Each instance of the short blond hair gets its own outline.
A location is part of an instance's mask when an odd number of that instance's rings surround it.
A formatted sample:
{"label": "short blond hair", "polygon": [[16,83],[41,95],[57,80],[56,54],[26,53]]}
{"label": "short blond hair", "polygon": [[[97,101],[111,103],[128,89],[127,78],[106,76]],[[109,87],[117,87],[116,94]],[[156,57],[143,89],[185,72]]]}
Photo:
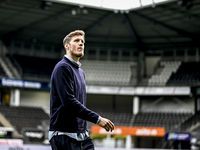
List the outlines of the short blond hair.
{"label": "short blond hair", "polygon": [[68,43],[68,45],[72,37],[79,35],[83,36],[85,41],[85,32],[82,30],[76,30],[71,32],[67,35],[66,35],[64,39],[63,40],[63,45],[65,46],[66,43]]}

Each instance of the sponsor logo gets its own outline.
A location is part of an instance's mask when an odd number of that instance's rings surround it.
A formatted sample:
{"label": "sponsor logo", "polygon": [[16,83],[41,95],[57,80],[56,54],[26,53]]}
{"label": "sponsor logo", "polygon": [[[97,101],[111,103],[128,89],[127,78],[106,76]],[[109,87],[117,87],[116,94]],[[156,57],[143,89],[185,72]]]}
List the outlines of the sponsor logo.
{"label": "sponsor logo", "polygon": [[0,139],[0,145],[17,145],[18,146],[23,145],[23,141],[19,139]]}
{"label": "sponsor logo", "polygon": [[141,136],[156,136],[157,134],[157,130],[155,129],[149,129],[143,128],[141,129],[137,129],[136,131],[136,135]]}
{"label": "sponsor logo", "polygon": [[41,84],[40,82],[36,82],[21,80],[16,79],[2,78],[1,83],[3,86],[19,87],[21,88],[25,87],[23,88],[30,88],[39,89],[41,88]]}
{"label": "sponsor logo", "polygon": [[170,133],[166,134],[166,139],[168,140],[172,140],[185,141],[189,141],[191,138],[191,134],[189,133]]}
{"label": "sponsor logo", "polygon": [[165,128],[163,127],[134,127],[121,126],[117,126],[116,125],[115,130],[111,131],[113,132],[108,132],[104,129],[98,126],[94,125],[93,127],[92,125],[91,131],[92,133],[99,134],[108,134],[125,135],[142,136],[153,136],[158,137],[162,136],[161,137],[165,135]]}
{"label": "sponsor logo", "polygon": [[42,139],[44,137],[44,133],[39,131],[25,131],[24,135],[29,138],[33,138]]}

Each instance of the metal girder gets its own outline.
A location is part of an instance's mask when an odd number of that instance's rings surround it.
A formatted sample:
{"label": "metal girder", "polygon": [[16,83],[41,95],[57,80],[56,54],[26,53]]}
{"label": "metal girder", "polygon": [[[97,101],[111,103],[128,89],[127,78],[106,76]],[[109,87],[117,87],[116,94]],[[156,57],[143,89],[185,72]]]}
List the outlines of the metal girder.
{"label": "metal girder", "polygon": [[7,33],[1,36],[2,41],[3,40],[12,39],[14,37],[15,37],[22,32],[28,28],[29,28],[42,22],[44,22],[50,19],[54,18],[63,14],[69,11],[72,11],[70,10],[74,8],[77,6],[73,6],[69,8],[61,11],[55,14],[48,16],[47,17],[36,21],[26,26],[24,26],[13,31]]}
{"label": "metal girder", "polygon": [[0,0],[0,4],[3,4],[1,3],[8,1],[6,0]]}
{"label": "metal girder", "polygon": [[180,29],[174,27],[164,23],[160,21],[154,19],[150,17],[148,17],[142,14],[132,11],[131,13],[138,16],[150,21],[154,23],[158,24],[167,28],[174,31],[183,36],[190,38],[195,41],[197,40],[197,37],[193,34]]}
{"label": "metal girder", "polygon": [[168,6],[159,5],[155,7],[159,7],[163,9],[172,11],[172,12],[181,14],[182,15],[186,15],[194,18],[199,20],[200,19],[200,15],[194,14],[192,14],[188,11],[181,11],[174,8],[169,7],[169,6]]}
{"label": "metal girder", "polygon": [[136,46],[138,50],[142,51],[146,50],[146,46],[145,43],[143,43],[142,39],[140,37],[137,32],[130,19],[128,15],[129,14],[124,14],[124,15],[126,19],[127,20],[132,32],[134,37],[135,37],[136,41]]}
{"label": "metal girder", "polygon": [[97,21],[92,22],[89,26],[84,29],[85,33],[86,32],[95,26],[99,24],[108,17],[112,14],[114,13],[111,11],[107,11],[109,12],[97,19],[95,20]]}

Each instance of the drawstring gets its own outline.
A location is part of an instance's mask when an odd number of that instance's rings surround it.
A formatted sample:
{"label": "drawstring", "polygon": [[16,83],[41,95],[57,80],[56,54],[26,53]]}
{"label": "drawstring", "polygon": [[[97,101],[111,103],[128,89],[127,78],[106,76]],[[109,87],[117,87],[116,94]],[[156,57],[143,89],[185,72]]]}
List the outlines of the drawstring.
{"label": "drawstring", "polygon": [[82,144],[82,142],[80,142],[80,146],[81,150],[83,149]]}

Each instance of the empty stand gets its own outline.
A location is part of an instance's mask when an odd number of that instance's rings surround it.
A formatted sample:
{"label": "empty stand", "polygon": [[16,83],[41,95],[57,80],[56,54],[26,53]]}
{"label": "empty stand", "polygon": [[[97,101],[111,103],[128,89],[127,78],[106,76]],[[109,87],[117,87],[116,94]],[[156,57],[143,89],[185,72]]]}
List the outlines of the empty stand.
{"label": "empty stand", "polygon": [[[97,113],[103,117],[110,119],[115,125],[116,126],[130,126],[131,122],[133,116],[131,111],[119,111],[111,110],[99,109],[97,110],[93,110]],[[91,125],[95,125],[94,124],[89,122],[86,124],[88,124],[88,128],[90,131]]]}
{"label": "empty stand", "polygon": [[1,65],[0,66],[0,78],[3,77],[8,77],[5,72]]}
{"label": "empty stand", "polygon": [[161,61],[160,64],[160,66],[158,66],[163,68],[160,74],[156,74],[152,75],[150,79],[148,81],[148,85],[151,86],[165,86],[170,77],[172,73],[175,73],[181,64],[181,62],[179,61]]}
{"label": "empty stand", "polygon": [[166,131],[175,131],[179,130],[178,127],[186,120],[193,115],[191,113],[187,113],[169,112],[139,112],[135,117],[135,119],[133,123],[133,126],[141,126],[158,127],[165,127]]}
{"label": "empty stand", "polygon": [[[148,127],[165,127],[166,132],[178,132],[182,131],[182,132],[186,131],[186,128],[182,128],[185,127],[187,124],[187,128],[191,127],[192,123],[187,123],[185,122],[190,122],[192,120],[194,125],[194,118],[196,118],[200,119],[199,116],[193,115],[192,113],[186,112],[140,112],[136,115],[133,115],[132,112],[126,111],[112,111],[100,109],[101,110],[95,110],[95,112],[99,113],[102,117],[109,118],[115,125],[116,126],[129,126]],[[92,123],[88,122],[88,129],[90,130]],[[189,119],[190,121],[186,121]]]}
{"label": "empty stand", "polygon": [[41,127],[43,119],[44,120],[49,120],[49,116],[45,113],[43,109],[38,107],[31,107],[21,106],[17,107],[11,106],[13,107],[4,106],[0,105],[0,111],[4,116],[12,125],[19,133],[21,133],[22,128],[36,128],[40,125]]}
{"label": "empty stand", "polygon": [[[111,110],[100,109],[96,110],[93,110],[102,116],[103,117],[111,119],[111,120],[115,125],[116,126],[125,126],[156,127],[165,127],[166,132],[184,132],[188,129],[193,125],[200,122],[200,114],[193,115],[192,113],[186,112],[140,112],[136,115],[133,115],[131,111],[119,111]],[[45,113],[43,109],[38,107],[25,107],[27,106],[12,107],[4,106],[0,105],[0,111],[4,116],[20,134],[23,128],[38,128],[38,126],[43,126],[49,124],[49,116]],[[90,132],[91,126],[91,125],[95,125],[92,123],[88,122],[88,129]]]}
{"label": "empty stand", "polygon": [[19,64],[23,70],[22,73],[22,78],[25,79],[34,79],[34,77],[39,80],[42,78],[43,79],[45,79],[49,81],[51,74],[55,65],[59,60],[58,59],[54,59],[42,58],[36,57],[24,56],[18,55],[14,55],[11,57],[9,58],[14,58]]}
{"label": "empty stand", "polygon": [[190,127],[193,127],[191,126],[198,124],[196,123],[200,123],[200,114],[196,114],[192,116],[191,116],[181,124],[181,131],[185,131],[190,129]]}
{"label": "empty stand", "polygon": [[0,127],[3,127],[2,123],[0,121]]}
{"label": "empty stand", "polygon": [[171,75],[168,82],[167,81],[167,85],[181,85],[179,86],[183,85],[187,85],[194,86],[200,85],[200,70],[197,68],[200,66],[200,62],[185,62],[183,63],[182,63],[178,70]]}
{"label": "empty stand", "polygon": [[[134,62],[116,61],[109,61],[89,60],[81,60],[80,62],[82,63],[81,68],[84,70],[87,84],[108,85],[129,85],[132,73],[131,70],[131,66],[136,65]],[[22,69],[23,67],[23,76],[22,74],[23,79],[32,79],[33,81],[34,77],[37,77],[39,81],[42,77],[49,81],[52,72],[54,67],[59,60],[60,62],[60,59],[51,59],[34,57],[17,55],[15,55],[9,58],[14,58],[20,65]]]}
{"label": "empty stand", "polygon": [[107,61],[89,60],[91,61],[85,60],[81,60],[82,66],[81,68],[83,69],[85,73],[86,79],[87,84],[107,85],[129,85],[131,77],[131,66],[136,64],[133,62],[114,61]]}

